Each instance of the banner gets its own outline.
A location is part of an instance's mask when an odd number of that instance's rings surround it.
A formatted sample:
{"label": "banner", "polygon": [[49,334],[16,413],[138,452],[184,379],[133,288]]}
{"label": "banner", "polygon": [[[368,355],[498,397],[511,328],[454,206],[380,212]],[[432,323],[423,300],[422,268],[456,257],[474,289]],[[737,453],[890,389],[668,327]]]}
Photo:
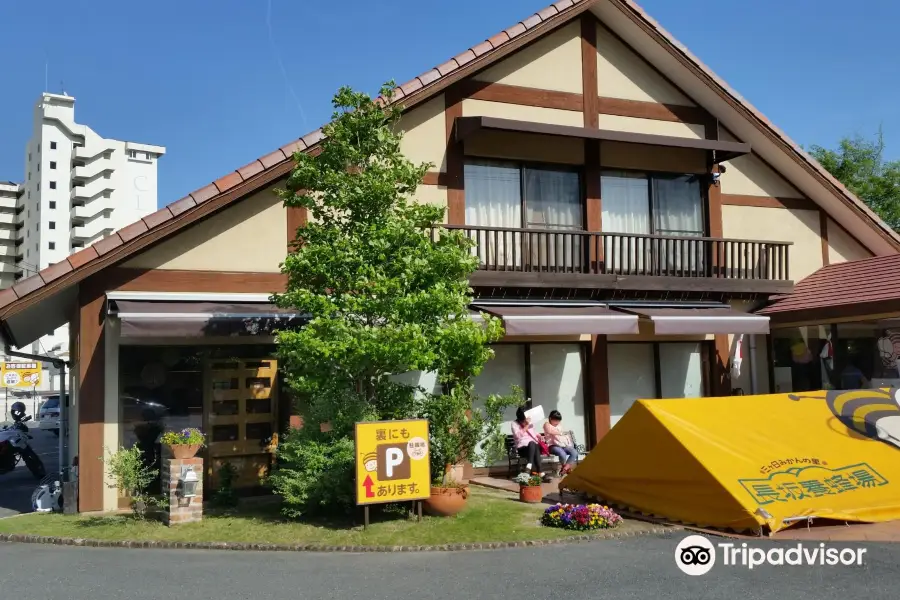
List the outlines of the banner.
{"label": "banner", "polygon": [[0,364],[0,377],[3,387],[10,388],[22,388],[31,389],[40,386],[42,375],[42,363],[36,362],[5,362]]}

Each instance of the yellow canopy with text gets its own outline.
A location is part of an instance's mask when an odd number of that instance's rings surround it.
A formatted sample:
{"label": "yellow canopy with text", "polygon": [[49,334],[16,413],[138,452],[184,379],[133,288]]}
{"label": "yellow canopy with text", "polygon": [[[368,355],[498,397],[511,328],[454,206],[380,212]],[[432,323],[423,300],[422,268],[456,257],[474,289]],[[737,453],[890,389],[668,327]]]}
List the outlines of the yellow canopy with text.
{"label": "yellow canopy with text", "polygon": [[898,390],[877,389],[688,399],[638,400],[581,463],[561,482],[564,487],[593,495],[609,503],[669,520],[706,527],[774,532],[811,517],[863,522],[875,522],[900,519],[900,406],[897,401]]}

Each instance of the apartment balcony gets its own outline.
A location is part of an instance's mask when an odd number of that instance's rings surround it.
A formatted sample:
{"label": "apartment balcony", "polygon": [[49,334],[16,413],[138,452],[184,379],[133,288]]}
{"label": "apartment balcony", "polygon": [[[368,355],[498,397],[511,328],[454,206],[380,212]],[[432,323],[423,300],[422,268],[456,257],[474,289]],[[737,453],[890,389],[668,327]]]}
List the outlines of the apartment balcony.
{"label": "apartment balcony", "polygon": [[71,209],[70,214],[73,219],[81,219],[86,221],[98,216],[105,212],[111,212],[113,208],[113,202],[111,198],[101,196],[83,203],[79,199],[77,204],[73,205]]}
{"label": "apartment balcony", "polygon": [[114,171],[111,161],[103,159],[98,159],[82,166],[75,166],[72,171],[73,178],[81,180],[89,180],[105,173]]}
{"label": "apartment balcony", "polygon": [[17,244],[21,243],[19,240],[19,236],[14,228],[6,227],[0,227],[0,242],[14,242]]}
{"label": "apartment balcony", "polygon": [[0,209],[17,210],[17,198],[13,196],[0,195]]}
{"label": "apartment balcony", "polygon": [[4,225],[15,226],[19,220],[18,216],[15,212],[10,211],[6,212],[0,212],[0,225]]}
{"label": "apartment balcony", "polygon": [[112,192],[115,188],[113,179],[99,178],[82,185],[74,186],[71,191],[70,196],[71,200],[83,202],[93,199],[105,192]]}
{"label": "apartment balcony", "polygon": [[114,230],[108,219],[100,217],[89,222],[81,224],[73,224],[71,231],[71,241],[76,242],[82,242],[86,244],[90,244],[107,235],[111,234]]}
{"label": "apartment balcony", "polygon": [[474,243],[473,253],[478,256],[480,264],[471,281],[474,287],[577,288],[668,292],[783,293],[792,289],[789,271],[789,249],[792,243],[718,238],[574,231],[569,230],[446,225],[447,230],[460,231]]}
{"label": "apartment balcony", "polygon": [[92,139],[90,146],[75,146],[73,157],[79,159],[89,160],[106,152],[112,152],[116,149],[114,140],[99,139],[95,140]]}

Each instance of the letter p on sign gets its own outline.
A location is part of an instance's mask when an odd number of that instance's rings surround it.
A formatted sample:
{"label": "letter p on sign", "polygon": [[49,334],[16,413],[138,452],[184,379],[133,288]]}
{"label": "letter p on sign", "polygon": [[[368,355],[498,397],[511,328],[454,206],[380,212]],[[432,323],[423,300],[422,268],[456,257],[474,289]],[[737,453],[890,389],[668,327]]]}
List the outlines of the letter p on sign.
{"label": "letter p on sign", "polygon": [[377,453],[379,457],[377,465],[377,477],[378,481],[402,480],[410,478],[411,465],[406,456],[406,444],[380,444],[377,449]]}

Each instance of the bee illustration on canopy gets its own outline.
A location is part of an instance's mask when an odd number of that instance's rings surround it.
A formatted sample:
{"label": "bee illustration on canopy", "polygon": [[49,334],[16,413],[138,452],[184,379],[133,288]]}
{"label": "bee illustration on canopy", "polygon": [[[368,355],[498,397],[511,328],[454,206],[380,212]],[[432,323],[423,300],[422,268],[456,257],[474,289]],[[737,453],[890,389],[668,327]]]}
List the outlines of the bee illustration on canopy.
{"label": "bee illustration on canopy", "polygon": [[788,394],[789,399],[796,401],[807,399],[825,400],[828,407],[836,419],[852,431],[874,440],[879,440],[900,447],[900,390],[893,388],[883,388],[881,389],[834,390],[826,391],[824,398],[820,395],[808,395]]}

